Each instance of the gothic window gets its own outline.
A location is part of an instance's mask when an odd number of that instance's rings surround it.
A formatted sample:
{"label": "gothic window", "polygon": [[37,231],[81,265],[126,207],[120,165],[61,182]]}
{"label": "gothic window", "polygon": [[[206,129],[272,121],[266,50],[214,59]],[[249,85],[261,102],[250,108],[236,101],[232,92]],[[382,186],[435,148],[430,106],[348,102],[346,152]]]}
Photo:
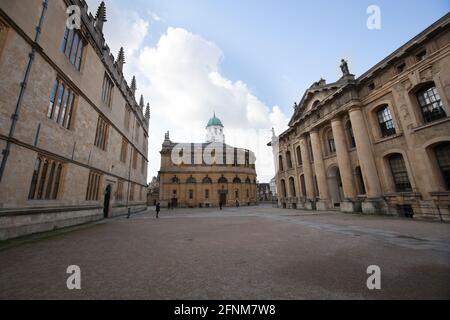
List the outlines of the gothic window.
{"label": "gothic window", "polygon": [[443,178],[446,186],[447,190],[450,190],[450,142],[449,142],[442,144],[435,147],[435,153],[438,164]]}
{"label": "gothic window", "polygon": [[413,191],[409,180],[408,174],[402,154],[394,154],[388,158],[391,170],[391,171],[395,186],[397,192],[406,192]]}
{"label": "gothic window", "polygon": [[132,183],[131,184],[130,190],[129,201],[134,201],[135,195],[134,197],[135,193],[135,185],[136,184]]}
{"label": "gothic window", "polygon": [[87,189],[86,196],[86,200],[89,201],[98,201],[99,199],[99,192],[102,175],[92,170],[89,174]]}
{"label": "gothic window", "polygon": [[396,132],[392,116],[388,105],[383,105],[377,112],[377,116],[382,135],[384,137],[386,137],[391,136],[396,134]]}
{"label": "gothic window", "polygon": [[433,84],[420,91],[417,94],[417,98],[420,106],[423,117],[425,122],[432,122],[446,117],[447,116],[443,108],[442,100],[441,99],[434,84]]}
{"label": "gothic window", "polygon": [[133,151],[132,166],[135,171],[137,168],[138,157],[138,153],[137,149],[133,148]]}
{"label": "gothic window", "polygon": [[81,35],[80,31],[75,29],[70,30],[66,27],[61,47],[61,50],[66,56],[73,65],[80,71],[83,58],[84,50],[86,43]]}
{"label": "gothic window", "polygon": [[94,145],[100,149],[106,151],[108,136],[109,130],[109,126],[107,122],[100,116],[99,116],[98,120]]}
{"label": "gothic window", "polygon": [[141,174],[144,174],[145,172],[145,164],[146,162],[144,157],[142,155],[141,162]]}
{"label": "gothic window", "polygon": [[354,148],[356,147],[356,143],[353,130],[352,127],[352,125],[350,121],[347,121],[346,124],[346,130],[349,142],[349,144],[350,148]]}
{"label": "gothic window", "polygon": [[73,116],[74,108],[76,97],[74,91],[61,80],[57,78],[54,83],[47,113],[48,118],[53,120],[60,125],[67,129],[71,129],[71,120]]}
{"label": "gothic window", "polygon": [[102,101],[109,107],[111,107],[112,98],[112,94],[114,86],[112,81],[105,71],[102,87]]}
{"label": "gothic window", "polygon": [[233,179],[233,183],[236,184],[241,184],[241,179],[238,177],[236,177]]}
{"label": "gothic window", "polygon": [[124,163],[126,163],[128,147],[128,143],[126,139],[123,136],[122,141],[120,157],[120,161]]}
{"label": "gothic window", "polygon": [[116,196],[116,200],[119,202],[123,201],[123,196],[124,184],[123,180],[118,180],[117,187]]}
{"label": "gothic window", "polygon": [[128,104],[127,104],[125,108],[124,125],[127,130],[131,129],[130,128],[131,114],[131,109]]}
{"label": "gothic window", "polygon": [[56,200],[58,196],[60,184],[62,173],[62,163],[58,161],[42,156],[39,156],[36,160],[29,192],[28,198],[31,200]]}

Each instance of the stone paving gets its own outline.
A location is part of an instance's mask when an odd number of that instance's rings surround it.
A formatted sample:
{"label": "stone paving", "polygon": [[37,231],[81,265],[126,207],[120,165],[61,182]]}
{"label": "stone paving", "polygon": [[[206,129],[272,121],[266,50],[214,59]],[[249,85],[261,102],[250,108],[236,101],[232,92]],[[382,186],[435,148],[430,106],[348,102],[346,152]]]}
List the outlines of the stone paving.
{"label": "stone paving", "polygon": [[[162,212],[159,220],[155,219],[153,210],[135,215],[131,219],[119,218],[81,227],[71,231],[23,239],[0,245],[0,299],[450,299],[450,224],[420,221],[389,217],[354,215],[329,212],[317,213],[260,206],[223,209],[181,209]],[[66,270],[69,265],[80,265],[82,277],[82,290],[71,291],[66,288]],[[382,290],[371,291],[366,288],[366,268],[371,265],[379,265],[382,273]]]}

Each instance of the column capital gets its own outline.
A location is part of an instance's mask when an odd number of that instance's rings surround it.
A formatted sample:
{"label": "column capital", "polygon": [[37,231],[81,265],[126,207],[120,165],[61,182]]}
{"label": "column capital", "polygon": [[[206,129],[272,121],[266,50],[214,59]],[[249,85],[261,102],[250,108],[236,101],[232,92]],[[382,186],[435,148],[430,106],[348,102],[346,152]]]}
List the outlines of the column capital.
{"label": "column capital", "polygon": [[349,112],[348,110],[349,114],[356,111],[360,111],[362,110],[362,106],[358,105],[354,105],[356,106],[352,106],[349,110]]}
{"label": "column capital", "polygon": [[340,113],[339,115],[337,115],[331,119],[331,123],[333,123],[337,122],[342,123],[343,117]]}

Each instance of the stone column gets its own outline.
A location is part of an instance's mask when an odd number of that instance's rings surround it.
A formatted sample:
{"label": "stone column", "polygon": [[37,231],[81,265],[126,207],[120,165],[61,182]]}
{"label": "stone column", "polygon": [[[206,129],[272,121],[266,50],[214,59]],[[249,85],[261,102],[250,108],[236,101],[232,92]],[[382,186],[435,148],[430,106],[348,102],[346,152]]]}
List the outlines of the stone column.
{"label": "stone column", "polygon": [[380,209],[381,195],[381,187],[373,154],[371,148],[371,144],[361,108],[359,107],[353,107],[349,113],[351,122],[354,133],[356,143],[359,162],[365,184],[368,199],[363,204],[363,212],[368,213],[379,213]]}
{"label": "stone column", "polygon": [[303,163],[303,171],[305,179],[306,193],[307,200],[305,205],[307,209],[313,209],[313,205],[311,204],[315,202],[314,182],[310,156],[309,154],[307,141],[305,136],[300,137],[300,144],[301,152]]}
{"label": "stone column", "polygon": [[345,132],[343,124],[341,118],[335,118],[331,120],[333,135],[335,142],[336,148],[336,152],[338,163],[340,173],[343,186],[344,194],[345,198],[344,203],[341,203],[341,211],[346,212],[355,212],[358,208],[355,207],[355,203],[353,201],[357,196],[354,182],[351,163],[348,151],[348,148],[345,136]]}
{"label": "stone column", "polygon": [[325,210],[329,209],[329,205],[330,199],[328,187],[327,179],[323,157],[322,147],[320,138],[318,130],[313,130],[310,134],[314,160],[315,170],[319,192],[319,196],[320,200],[317,206],[317,210]]}

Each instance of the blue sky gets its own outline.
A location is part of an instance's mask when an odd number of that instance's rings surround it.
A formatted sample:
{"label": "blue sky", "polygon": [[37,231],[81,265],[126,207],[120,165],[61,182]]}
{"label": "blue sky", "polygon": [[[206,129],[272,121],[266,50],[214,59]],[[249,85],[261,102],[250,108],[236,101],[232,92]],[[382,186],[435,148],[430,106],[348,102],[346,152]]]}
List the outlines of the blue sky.
{"label": "blue sky", "polygon": [[[243,136],[231,131],[251,128],[268,133],[273,125],[279,132],[292,114],[293,103],[301,98],[306,88],[322,77],[331,83],[341,76],[339,66],[341,57],[348,59],[352,74],[360,75],[397,48],[448,12],[450,8],[450,0],[347,0],[343,1],[257,0],[137,0],[132,1],[106,0],[108,21],[105,25],[105,38],[115,53],[120,45],[133,49],[127,53],[126,76],[136,74],[138,79],[138,91],[151,101],[152,109],[150,151],[160,149],[163,132],[169,130],[177,140],[200,139],[204,133],[204,126],[213,110],[221,117],[230,137]],[[366,11],[369,5],[378,5],[381,10],[381,30],[369,30],[366,26],[368,15]],[[263,143],[257,146],[253,140],[245,142],[235,139],[244,146],[255,150],[260,160],[271,158],[267,150],[262,151]],[[273,173],[268,159],[266,163],[260,165],[260,180],[267,181]],[[150,175],[154,175],[158,169],[159,156],[156,151],[151,156]],[[257,110],[266,110],[265,116],[257,119],[250,115]],[[91,10],[95,10],[99,0],[88,0]],[[189,122],[190,126],[183,126],[182,122]]]}
{"label": "blue sky", "polygon": [[[360,75],[402,44],[441,17],[450,10],[450,1],[444,0],[346,0],[342,1],[256,0],[136,0],[134,1],[117,1],[122,6],[130,7],[139,12],[149,10],[164,19],[163,23],[155,24],[153,32],[146,40],[150,44],[155,44],[168,26],[184,28],[217,44],[224,51],[224,57],[221,72],[230,79],[237,79],[245,81],[256,95],[269,105],[279,105],[287,112],[295,99],[302,94],[304,89],[322,76],[331,82],[339,77],[339,59],[346,56],[350,61],[354,74]],[[376,4],[381,8],[382,20],[382,30],[370,30],[366,28],[366,8],[372,4]]]}

